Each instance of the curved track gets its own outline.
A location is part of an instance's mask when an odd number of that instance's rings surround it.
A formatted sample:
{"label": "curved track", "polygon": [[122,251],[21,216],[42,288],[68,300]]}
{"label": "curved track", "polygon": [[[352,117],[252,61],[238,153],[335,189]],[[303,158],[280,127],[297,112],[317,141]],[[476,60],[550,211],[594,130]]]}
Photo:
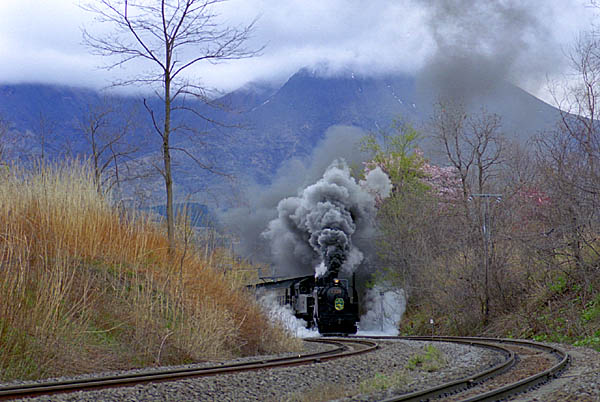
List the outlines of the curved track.
{"label": "curved track", "polygon": [[132,386],[143,383],[169,381],[187,378],[232,373],[236,372],[315,363],[368,352],[378,348],[376,340],[390,340],[399,339],[432,342],[451,342],[492,349],[502,354],[504,358],[502,362],[477,374],[431,388],[396,396],[383,402],[432,400],[441,399],[445,401],[494,401],[507,398],[549,381],[556,376],[568,365],[569,355],[562,350],[534,342],[492,338],[434,337],[350,337],[348,338],[326,338],[306,339],[306,341],[331,344],[336,347],[324,352],[216,366],[158,370],[151,373],[132,373],[66,381],[51,381],[26,385],[5,386],[0,388],[0,399],[10,399],[84,390],[95,390],[114,387]]}
{"label": "curved track", "polygon": [[397,396],[381,402],[418,401],[440,399],[467,402],[501,400],[526,391],[549,381],[559,375],[567,367],[569,360],[569,355],[560,349],[534,342],[506,339],[471,337],[360,337],[364,339],[399,339],[435,342],[452,342],[493,349],[498,351],[506,356],[504,361],[493,367],[475,375],[427,389]]}
{"label": "curved track", "polygon": [[361,339],[341,339],[326,338],[322,339],[306,339],[306,341],[330,344],[337,347],[333,349],[323,352],[304,354],[288,357],[261,360],[225,365],[204,367],[167,369],[151,372],[129,373],[75,380],[57,381],[50,381],[24,385],[6,386],[0,387],[0,400],[5,400],[87,390],[95,390],[116,387],[132,386],[145,383],[178,380],[180,379],[271,368],[315,363],[369,352],[378,348],[377,343],[371,340]]}

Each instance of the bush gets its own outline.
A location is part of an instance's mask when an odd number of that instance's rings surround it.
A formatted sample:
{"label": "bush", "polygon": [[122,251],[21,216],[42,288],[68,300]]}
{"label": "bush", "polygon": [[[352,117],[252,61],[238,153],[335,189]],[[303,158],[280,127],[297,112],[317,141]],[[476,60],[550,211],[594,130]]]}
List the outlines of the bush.
{"label": "bush", "polygon": [[443,353],[433,345],[426,345],[424,348],[424,353],[420,354],[413,355],[409,360],[406,366],[407,369],[412,370],[423,370],[428,372],[432,372],[437,371],[443,367],[446,366],[447,362],[445,357]]}

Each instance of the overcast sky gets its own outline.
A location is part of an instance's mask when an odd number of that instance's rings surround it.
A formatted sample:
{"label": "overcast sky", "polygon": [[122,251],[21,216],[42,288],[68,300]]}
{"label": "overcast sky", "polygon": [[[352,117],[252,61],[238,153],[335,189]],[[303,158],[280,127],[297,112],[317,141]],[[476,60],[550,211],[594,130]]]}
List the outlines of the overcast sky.
{"label": "overcast sky", "polygon": [[[202,65],[193,71],[205,85],[225,90],[231,90],[253,80],[283,80],[302,67],[314,67],[331,74],[342,71],[370,74],[401,72],[412,74],[422,71],[440,79],[453,79],[441,73],[468,70],[468,75],[479,69],[503,79],[508,79],[534,94],[547,98],[544,88],[546,77],[557,77],[567,71],[565,52],[579,33],[590,28],[594,11],[585,5],[586,0],[368,0],[230,0],[218,9],[223,18],[233,24],[243,24],[259,17],[250,46],[267,45],[261,57],[215,65]],[[99,68],[108,61],[93,55],[82,44],[81,27],[97,33],[111,28],[93,23],[93,16],[78,7],[80,0],[0,0],[0,83],[38,82],[103,87],[141,67],[132,65],[129,69],[116,69],[109,72]]]}

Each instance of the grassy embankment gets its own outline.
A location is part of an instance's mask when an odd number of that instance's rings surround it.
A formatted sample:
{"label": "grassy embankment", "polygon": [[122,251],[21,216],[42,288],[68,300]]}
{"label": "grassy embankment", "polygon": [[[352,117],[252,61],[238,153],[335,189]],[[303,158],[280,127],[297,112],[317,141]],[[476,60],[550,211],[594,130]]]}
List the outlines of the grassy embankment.
{"label": "grassy embankment", "polygon": [[[107,197],[97,194],[90,173],[81,164],[72,163],[59,166],[43,166],[30,171],[3,166],[0,175],[0,348],[0,380],[24,379],[153,365],[175,364],[250,354],[270,353],[297,347],[298,341],[290,339],[284,331],[273,326],[248,294],[240,290],[250,271],[221,250],[197,249],[187,239],[185,225],[180,225],[178,244],[174,253],[169,254],[163,228],[144,215],[120,211],[111,205]],[[229,270],[218,269],[226,264]]]}

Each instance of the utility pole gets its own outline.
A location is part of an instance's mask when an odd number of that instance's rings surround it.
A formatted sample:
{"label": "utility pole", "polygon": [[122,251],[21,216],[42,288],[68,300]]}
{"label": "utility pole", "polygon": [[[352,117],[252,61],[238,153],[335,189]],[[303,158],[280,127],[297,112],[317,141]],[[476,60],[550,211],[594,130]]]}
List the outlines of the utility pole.
{"label": "utility pole", "polygon": [[489,203],[490,199],[494,199],[498,202],[500,202],[502,198],[502,194],[480,193],[482,194],[471,194],[469,200],[473,200],[473,197],[484,198],[484,208],[482,226],[482,231],[484,247],[484,264],[485,286],[484,315],[484,325],[487,325],[489,321],[489,302],[490,298],[489,293],[489,268],[490,264],[489,257],[489,250],[492,243],[492,234],[489,213]]}
{"label": "utility pole", "polygon": [[385,319],[384,310],[384,299],[385,293],[382,291],[379,292],[380,298],[380,302],[381,320],[381,331],[383,334],[384,330],[384,317]]}

